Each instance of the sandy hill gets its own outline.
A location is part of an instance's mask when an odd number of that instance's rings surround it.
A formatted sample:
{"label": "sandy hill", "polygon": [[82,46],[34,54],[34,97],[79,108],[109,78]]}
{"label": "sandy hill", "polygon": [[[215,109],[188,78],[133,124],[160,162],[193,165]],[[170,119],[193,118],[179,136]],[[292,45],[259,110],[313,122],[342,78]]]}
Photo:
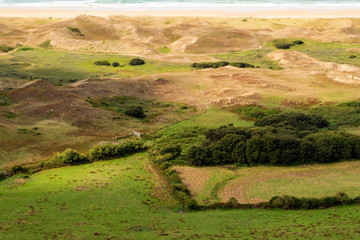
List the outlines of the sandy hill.
{"label": "sandy hill", "polygon": [[[83,15],[72,19],[18,19],[0,18],[0,25],[1,43],[13,45],[20,44],[32,46],[37,46],[45,41],[50,39],[52,48],[66,50],[145,55],[161,55],[160,48],[166,47],[171,49],[171,54],[208,54],[247,49],[252,49],[260,46],[263,42],[280,38],[305,38],[322,41],[360,42],[360,21],[356,19],[273,19],[266,20],[257,18],[207,18],[185,17],[172,18],[164,17],[136,17],[114,16],[106,18]],[[82,34],[69,31],[67,27],[78,28]]]}

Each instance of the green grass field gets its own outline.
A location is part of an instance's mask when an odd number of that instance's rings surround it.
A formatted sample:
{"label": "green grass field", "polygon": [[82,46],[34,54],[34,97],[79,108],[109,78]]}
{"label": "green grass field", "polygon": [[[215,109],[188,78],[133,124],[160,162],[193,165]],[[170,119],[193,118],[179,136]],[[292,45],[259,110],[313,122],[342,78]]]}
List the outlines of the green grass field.
{"label": "green grass field", "polygon": [[[360,183],[358,180],[360,165],[360,161],[349,161],[332,164],[322,164],[287,167],[268,167],[266,166],[237,168],[232,166],[218,167],[207,167],[201,168],[187,167],[181,170],[182,174],[180,175],[189,188],[198,202],[206,204],[221,200],[226,202],[229,198],[234,197],[241,203],[255,203],[265,201],[269,201],[272,197],[286,194],[297,197],[310,197],[319,198],[329,196],[333,196],[339,191],[344,191],[352,198],[360,195],[359,191]],[[203,176],[202,179],[198,179],[192,175]],[[185,172],[193,172],[189,175]]]}
{"label": "green grass field", "polygon": [[[333,62],[341,64],[349,64],[357,66],[360,66],[360,53],[350,50],[353,48],[360,48],[360,44],[350,44],[334,43],[320,42],[309,40],[303,40],[305,44],[292,46],[288,51],[297,51],[302,52],[321,61],[328,62]],[[233,62],[237,61],[246,62],[258,66],[262,68],[267,68],[276,70],[280,70],[281,68],[277,63],[270,60],[266,58],[266,55],[274,51],[279,50],[274,46],[274,42],[267,42],[259,49],[253,50],[249,50],[237,52],[232,52],[213,56],[219,59]],[[291,42],[297,39],[284,39],[284,42]]]}
{"label": "green grass field", "polygon": [[[17,76],[16,74],[27,79],[31,77],[34,79],[43,78],[54,84],[64,84],[86,78],[107,77],[113,77],[117,78],[138,76],[168,72],[191,70],[186,64],[179,64],[169,63],[146,59],[146,64],[139,66],[131,66],[128,64],[132,57],[112,54],[82,53],[60,51],[48,49],[34,48],[25,48],[29,50],[21,50],[25,49],[21,48],[9,55],[4,55],[0,56],[0,67],[1,75]],[[98,66],[93,63],[99,60],[106,60],[111,63],[115,61],[122,65],[127,65],[123,67]]]}
{"label": "green grass field", "polygon": [[0,219],[0,238],[5,240],[28,239],[139,239],[319,239],[356,239],[360,237],[359,225],[360,209],[359,205],[354,205],[320,210],[296,211],[272,210],[221,210],[179,213],[178,209],[174,210],[175,204],[166,192],[166,188],[159,188],[159,178],[155,172],[146,170],[151,168],[145,154],[138,154],[133,156],[105,162],[98,162],[86,165],[47,170],[23,179],[18,176],[0,182],[0,205],[2,213]]}

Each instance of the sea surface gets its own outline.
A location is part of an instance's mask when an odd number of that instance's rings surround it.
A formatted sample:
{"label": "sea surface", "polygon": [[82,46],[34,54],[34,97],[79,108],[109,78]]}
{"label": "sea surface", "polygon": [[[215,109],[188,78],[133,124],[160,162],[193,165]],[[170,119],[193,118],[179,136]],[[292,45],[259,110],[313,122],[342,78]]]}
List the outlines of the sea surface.
{"label": "sea surface", "polygon": [[189,10],[207,10],[230,11],[244,11],[255,10],[253,11],[268,10],[297,9],[302,10],[319,10],[354,9],[360,9],[360,0],[222,0],[224,1],[218,0],[0,0],[0,8],[51,9],[78,9],[118,11],[166,11]]}

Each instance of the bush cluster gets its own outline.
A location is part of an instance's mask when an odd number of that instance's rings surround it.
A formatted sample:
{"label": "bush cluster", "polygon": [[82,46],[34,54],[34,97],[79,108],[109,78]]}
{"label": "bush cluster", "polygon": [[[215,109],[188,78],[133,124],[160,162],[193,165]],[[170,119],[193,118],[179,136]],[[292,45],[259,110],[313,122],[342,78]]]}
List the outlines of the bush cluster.
{"label": "bush cluster", "polygon": [[136,58],[132,59],[129,63],[129,65],[133,66],[140,65],[144,65],[145,63],[146,62],[142,59],[138,58]]}
{"label": "bush cluster", "polygon": [[105,60],[98,60],[100,61],[95,61],[94,63],[95,65],[104,66],[111,66],[111,63],[109,61]]}
{"label": "bush cluster", "polygon": [[208,62],[194,63],[190,66],[197,69],[199,69],[214,68],[218,68],[228,66],[229,64],[230,63],[225,61],[222,61],[218,62]]}
{"label": "bush cluster", "polygon": [[225,61],[222,61],[218,62],[208,62],[194,63],[190,66],[197,69],[215,68],[214,69],[227,66],[230,65],[239,68],[255,68],[255,66],[251,64],[242,62],[236,62],[230,63]]}
{"label": "bush cluster", "polygon": [[226,126],[210,130],[205,133],[206,138],[201,144],[190,147],[186,154],[186,159],[188,163],[195,166],[228,164],[253,165],[263,164],[278,165],[290,165],[310,163],[327,163],[354,158],[360,158],[360,137],[346,133],[327,130],[328,122],[321,117],[313,115],[307,115],[300,113],[285,113],[265,117],[257,121],[254,127],[249,128]]}
{"label": "bush cluster", "polygon": [[182,181],[177,172],[171,169],[173,165],[173,161],[181,154],[182,150],[180,144],[171,144],[171,143],[164,146],[158,151],[157,150],[152,159],[153,163],[160,168],[162,174],[167,180],[172,190],[172,194],[179,202],[183,208],[190,209],[194,210],[199,208],[198,204],[191,196],[190,192],[186,186]]}
{"label": "bush cluster", "polygon": [[67,27],[67,28],[69,31],[74,33],[80,36],[84,36],[84,35],[80,30],[79,28],[71,27]]}
{"label": "bush cluster", "polygon": [[128,116],[135,117],[135,118],[142,119],[146,117],[146,115],[145,115],[143,107],[139,106],[131,106],[127,108],[124,113]]}
{"label": "bush cluster", "polygon": [[0,106],[7,106],[11,105],[13,101],[5,94],[0,93]]}
{"label": "bush cluster", "polygon": [[234,63],[230,63],[230,65],[238,68],[255,68],[255,65],[249,64],[250,63],[238,62],[232,62]]}
{"label": "bush cluster", "polygon": [[4,45],[0,45],[0,52],[5,52],[6,53],[13,50],[15,48],[2,44]]}
{"label": "bush cluster", "polygon": [[358,198],[351,199],[346,193],[342,192],[338,192],[334,197],[312,198],[299,198],[291,196],[286,195],[273,197],[268,203],[269,208],[293,209],[318,209],[327,208],[338,205],[343,205],[355,203],[360,203]]}
{"label": "bush cluster", "polygon": [[165,175],[168,181],[172,188],[172,192],[174,197],[178,200],[183,207],[189,209],[194,210],[199,208],[199,206],[197,202],[191,196],[190,192],[186,186],[187,185],[183,184],[178,174],[175,170],[167,170]]}
{"label": "bush cluster", "polygon": [[121,157],[130,154],[142,151],[144,151],[146,148],[142,142],[138,141],[130,141],[119,144],[115,145],[110,143],[101,145],[93,146],[95,147],[91,148],[88,155],[91,160],[100,160],[108,158],[117,157]]}
{"label": "bush cluster", "polygon": [[290,43],[281,41],[279,42],[277,42],[275,43],[275,47],[279,49],[290,49],[292,46],[297,45],[301,45],[305,43],[301,40],[296,40]]}

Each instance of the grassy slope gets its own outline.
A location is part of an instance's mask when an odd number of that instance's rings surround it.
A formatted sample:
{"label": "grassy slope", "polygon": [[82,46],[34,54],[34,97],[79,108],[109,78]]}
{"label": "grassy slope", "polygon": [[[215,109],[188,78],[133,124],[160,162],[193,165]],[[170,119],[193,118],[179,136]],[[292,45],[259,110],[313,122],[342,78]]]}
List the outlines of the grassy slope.
{"label": "grassy slope", "polygon": [[356,205],[311,211],[253,210],[210,211],[186,213],[182,214],[172,211],[173,202],[169,199],[160,200],[151,196],[156,183],[152,175],[143,168],[147,162],[145,154],[139,154],[134,156],[121,159],[79,166],[48,170],[31,176],[26,183],[20,183],[14,182],[14,178],[0,182],[0,207],[2,211],[0,219],[0,238],[13,240],[20,239],[134,239],[178,239],[183,238],[218,239],[222,238],[233,239],[273,239],[277,238],[291,239],[353,239],[360,237],[358,228],[360,213],[360,206]]}
{"label": "grassy slope", "polygon": [[[360,66],[360,52],[348,51],[346,49],[359,48],[360,46],[359,44],[348,44],[334,43],[318,42],[310,40],[304,40],[304,44],[292,46],[288,51],[292,50],[302,52],[321,61],[328,62],[333,62],[341,64],[349,64],[357,66]],[[259,49],[255,50],[249,50],[237,52],[232,52],[224,54],[215,55],[215,57],[222,60],[233,61],[231,62],[238,61],[247,62],[259,66],[263,68],[268,68],[278,70],[280,69],[276,62],[269,61],[266,57],[266,55],[278,49],[276,49],[273,42],[268,42]],[[291,39],[283,41],[291,42],[296,39]],[[350,58],[351,55],[358,56],[355,58]]]}
{"label": "grassy slope", "polygon": [[[66,83],[70,80],[76,80],[94,77],[122,77],[139,76],[166,72],[190,70],[190,67],[184,64],[172,64],[151,60],[146,60],[146,64],[141,66],[129,66],[128,64],[132,57],[126,56],[106,54],[86,53],[80,53],[59,51],[48,49],[35,48],[32,50],[23,51],[20,49],[10,55],[0,56],[0,70],[2,74],[12,74],[16,73],[35,78],[46,78],[52,83],[57,84],[62,83]],[[99,66],[92,64],[98,60],[106,60],[111,63],[115,61],[127,66],[123,67]]]}
{"label": "grassy slope", "polygon": [[[236,197],[242,203],[265,201],[269,200],[274,196],[286,194],[298,197],[318,197],[333,196],[339,191],[345,191],[350,197],[357,197],[359,194],[360,182],[358,181],[360,165],[360,161],[350,161],[332,164],[327,164],[309,165],[289,167],[270,167],[264,166],[245,168],[211,167],[198,168],[199,174],[210,176],[209,179],[202,189],[194,193],[197,200],[204,203],[216,200],[217,197],[226,201],[231,197]],[[197,182],[185,178],[189,177],[184,173],[185,180],[190,186],[190,189],[199,189],[195,186]],[[190,168],[186,169],[190,171],[194,169]]]}

